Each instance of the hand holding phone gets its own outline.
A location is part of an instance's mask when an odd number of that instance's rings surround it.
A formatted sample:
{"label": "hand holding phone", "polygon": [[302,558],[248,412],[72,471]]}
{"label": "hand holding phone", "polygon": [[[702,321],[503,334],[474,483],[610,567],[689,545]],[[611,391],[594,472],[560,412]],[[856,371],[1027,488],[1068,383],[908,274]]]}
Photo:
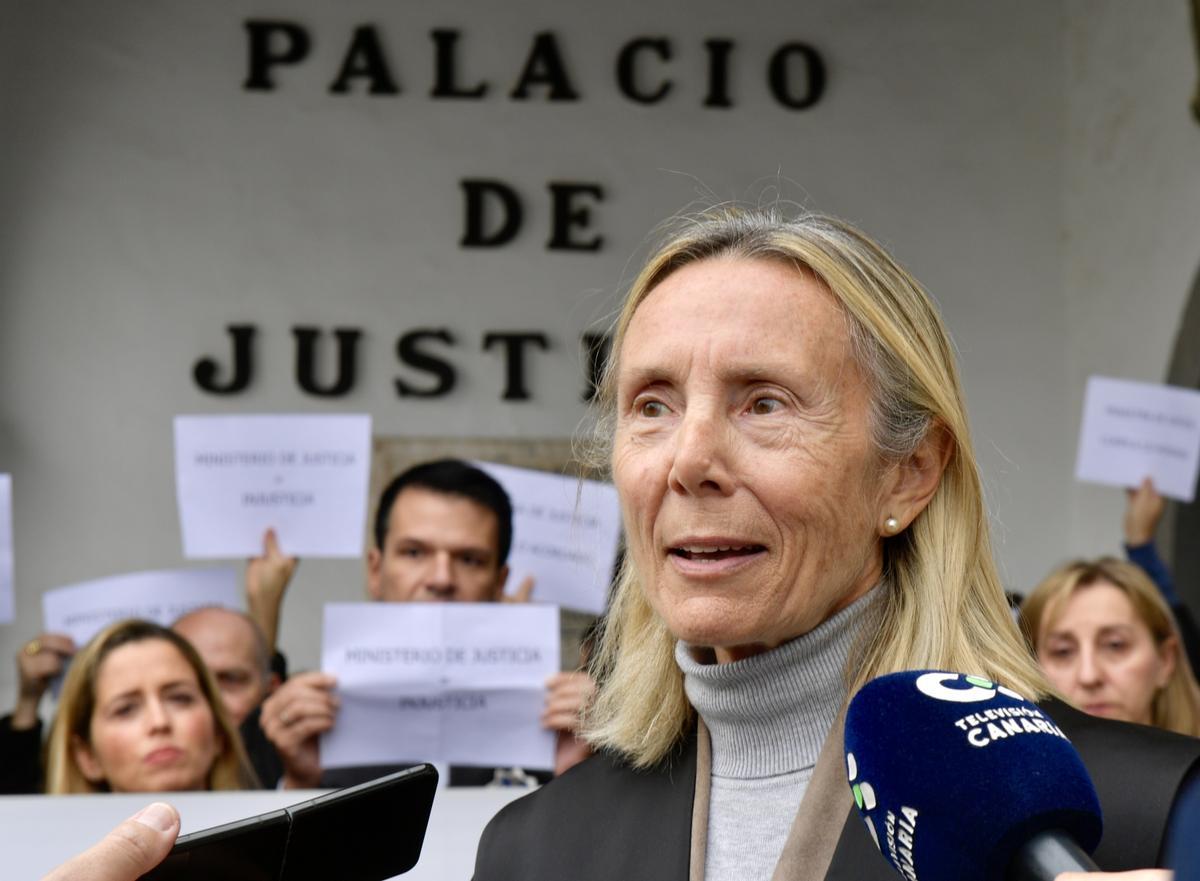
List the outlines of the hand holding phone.
{"label": "hand holding phone", "polygon": [[382,881],[408,871],[416,864],[423,843],[438,777],[432,765],[423,764],[285,808],[180,837],[164,862],[143,877],[142,881],[349,881]]}

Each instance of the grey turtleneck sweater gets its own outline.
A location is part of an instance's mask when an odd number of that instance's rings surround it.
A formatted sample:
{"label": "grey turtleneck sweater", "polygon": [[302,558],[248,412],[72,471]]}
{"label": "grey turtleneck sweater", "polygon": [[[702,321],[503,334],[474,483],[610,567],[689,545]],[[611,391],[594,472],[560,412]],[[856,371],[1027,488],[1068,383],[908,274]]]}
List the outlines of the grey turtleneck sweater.
{"label": "grey turtleneck sweater", "polygon": [[676,646],[676,659],[684,675],[686,694],[711,734],[712,762],[705,873],[706,881],[770,881],[823,744],[845,698],[844,668],[859,626],[874,597],[873,590],[808,633],[765,653],[725,664],[703,663],[696,658],[711,653],[707,650],[696,651],[682,642]]}

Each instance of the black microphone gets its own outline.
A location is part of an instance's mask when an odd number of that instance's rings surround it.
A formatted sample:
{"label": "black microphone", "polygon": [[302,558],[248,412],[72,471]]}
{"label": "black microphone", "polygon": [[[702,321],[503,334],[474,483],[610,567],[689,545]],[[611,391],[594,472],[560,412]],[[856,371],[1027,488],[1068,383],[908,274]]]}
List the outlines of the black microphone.
{"label": "black microphone", "polygon": [[1088,854],[1096,848],[1102,833],[1101,810],[1092,782],[1075,748],[1047,714],[1015,692],[981,677],[941,671],[909,671],[879,677],[866,684],[848,706],[845,727],[847,773],[856,804],[882,856],[908,881],[1052,881],[1060,871],[1097,871]]}

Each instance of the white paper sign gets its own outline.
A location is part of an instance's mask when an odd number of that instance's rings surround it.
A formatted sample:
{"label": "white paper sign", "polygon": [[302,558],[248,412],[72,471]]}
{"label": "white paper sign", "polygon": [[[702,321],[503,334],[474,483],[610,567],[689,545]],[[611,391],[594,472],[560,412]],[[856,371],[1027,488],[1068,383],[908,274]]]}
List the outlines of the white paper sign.
{"label": "white paper sign", "polygon": [[329,604],[325,607],[322,670],[337,677],[340,703],[335,727],[321,739],[321,760],[324,768],[433,761],[462,765],[540,769],[553,767],[554,735],[538,723],[545,701],[545,680],[559,670],[559,620],[557,607],[537,605],[406,603]]}
{"label": "white paper sign", "polygon": [[14,616],[14,566],[12,520],[12,485],[11,476],[7,474],[0,474],[0,623],[10,623]]}
{"label": "white paper sign", "polygon": [[1149,476],[1161,494],[1187,502],[1194,499],[1200,455],[1200,392],[1175,387],[1093,376],[1087,386],[1076,469],[1076,479],[1109,485],[1133,487]]}
{"label": "white paper sign", "polygon": [[70,585],[45,592],[42,599],[45,631],[68,634],[80,648],[107,624],[126,618],[144,618],[167,627],[184,614],[196,608],[218,606],[240,609],[238,572],[233,568],[216,568],[151,571],[121,575]]}
{"label": "white paper sign", "polygon": [[263,415],[179,416],[175,418],[176,481],[185,556],[190,559],[249,557],[261,555],[265,530],[273,527],[284,554],[313,557],[361,557],[363,550],[369,473],[371,424],[369,415]]}
{"label": "white paper sign", "polygon": [[602,615],[617,553],[621,526],[620,510],[616,490],[611,484],[479,461],[475,464],[499,481],[511,498],[514,513],[513,544],[508,563],[511,569],[506,589],[513,591],[527,575],[534,578],[533,600]]}

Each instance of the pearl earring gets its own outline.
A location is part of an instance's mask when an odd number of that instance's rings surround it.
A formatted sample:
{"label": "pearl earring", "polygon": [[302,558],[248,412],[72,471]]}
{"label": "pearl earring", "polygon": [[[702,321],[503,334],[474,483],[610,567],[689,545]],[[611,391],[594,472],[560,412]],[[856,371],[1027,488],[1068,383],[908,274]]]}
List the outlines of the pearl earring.
{"label": "pearl earring", "polygon": [[884,522],[885,531],[890,535],[894,535],[899,531],[900,527],[898,520],[894,517],[888,517]]}

